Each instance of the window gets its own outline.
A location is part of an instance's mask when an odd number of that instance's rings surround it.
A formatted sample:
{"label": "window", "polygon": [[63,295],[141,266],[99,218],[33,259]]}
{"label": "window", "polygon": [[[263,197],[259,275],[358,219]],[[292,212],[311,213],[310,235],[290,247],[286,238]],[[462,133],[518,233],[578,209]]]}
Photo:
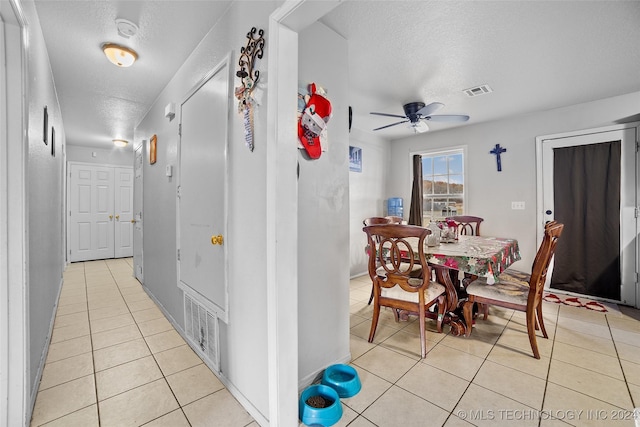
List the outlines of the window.
{"label": "window", "polygon": [[455,215],[461,215],[465,213],[464,202],[465,197],[464,188],[464,154],[462,149],[443,152],[435,152],[422,154],[423,192],[423,223],[427,225],[430,220],[441,220],[448,216]]}

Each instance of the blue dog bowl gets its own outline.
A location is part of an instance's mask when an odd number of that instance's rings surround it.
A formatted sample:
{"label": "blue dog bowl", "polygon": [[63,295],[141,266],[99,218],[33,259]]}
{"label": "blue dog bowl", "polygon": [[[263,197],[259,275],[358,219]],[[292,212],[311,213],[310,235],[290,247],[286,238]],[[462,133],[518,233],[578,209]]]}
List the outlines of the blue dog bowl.
{"label": "blue dog bowl", "polygon": [[[342,406],[337,393],[333,388],[321,384],[317,384],[306,388],[302,393],[299,402],[299,416],[301,421],[308,426],[321,426],[326,427],[331,426],[339,421],[343,413]],[[326,400],[330,400],[334,402],[326,408],[318,408],[311,406],[306,403],[309,398],[315,396],[320,396]]]}
{"label": "blue dog bowl", "polygon": [[338,394],[340,398],[348,398],[357,394],[361,389],[361,383],[357,372],[352,366],[341,364],[336,364],[325,369],[322,380],[322,384],[326,385],[334,389]]}

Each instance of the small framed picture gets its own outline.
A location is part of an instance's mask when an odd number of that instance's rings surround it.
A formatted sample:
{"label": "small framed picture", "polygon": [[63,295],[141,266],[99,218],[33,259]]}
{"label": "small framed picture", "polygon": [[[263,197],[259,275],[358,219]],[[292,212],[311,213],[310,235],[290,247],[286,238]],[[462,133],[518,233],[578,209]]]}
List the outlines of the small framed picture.
{"label": "small framed picture", "polygon": [[49,129],[48,124],[48,110],[46,105],[44,106],[43,117],[43,141],[47,146],[48,142],[48,133]]}
{"label": "small framed picture", "polygon": [[150,141],[150,149],[149,147],[150,159],[149,157],[150,164],[152,164],[156,163],[157,153],[157,135],[154,134],[151,138]]}
{"label": "small framed picture", "polygon": [[361,148],[356,147],[352,146],[349,146],[349,170],[356,172],[362,172],[362,152]]}
{"label": "small framed picture", "polygon": [[52,125],[51,130],[51,156],[55,157],[55,129]]}

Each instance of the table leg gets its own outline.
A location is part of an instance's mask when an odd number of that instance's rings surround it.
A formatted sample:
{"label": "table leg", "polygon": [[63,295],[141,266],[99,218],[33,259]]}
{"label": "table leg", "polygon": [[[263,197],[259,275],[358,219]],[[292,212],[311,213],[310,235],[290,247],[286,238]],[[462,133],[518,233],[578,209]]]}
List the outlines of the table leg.
{"label": "table leg", "polygon": [[455,310],[458,306],[458,297],[456,289],[451,279],[450,273],[450,269],[444,266],[438,265],[436,266],[432,266],[436,274],[436,278],[437,282],[443,284],[446,289],[447,300],[448,304],[445,311],[447,312]]}

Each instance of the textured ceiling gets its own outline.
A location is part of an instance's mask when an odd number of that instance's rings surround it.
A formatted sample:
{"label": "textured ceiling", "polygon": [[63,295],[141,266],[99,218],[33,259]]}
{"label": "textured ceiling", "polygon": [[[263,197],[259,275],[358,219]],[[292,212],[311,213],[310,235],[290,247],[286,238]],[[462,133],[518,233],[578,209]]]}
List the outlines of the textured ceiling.
{"label": "textured ceiling", "polygon": [[[320,20],[349,41],[350,102],[354,111],[353,126],[368,132],[377,127],[396,122],[396,119],[369,115],[371,111],[402,114],[402,104],[415,101],[429,102],[438,101],[446,105],[434,114],[466,114],[471,116],[469,124],[590,101],[640,90],[640,2],[635,1],[372,1],[368,2],[346,2]],[[390,139],[410,136],[413,132],[406,123],[376,132],[379,136]],[[462,90],[487,83],[493,89],[493,93],[470,98]],[[429,122],[431,132],[461,124]]]}
{"label": "textured ceiling", "polygon": [[[134,128],[144,116],[171,78],[232,1],[150,1],[36,0],[36,5],[49,55],[61,107],[68,144],[101,147],[112,147],[112,139],[122,138],[132,141]],[[138,61],[130,68],[118,68],[107,61],[100,47],[106,42],[114,42],[134,49],[139,55]],[[125,18],[137,24],[140,29],[136,35],[128,39],[118,35],[115,22],[116,18]]]}
{"label": "textured ceiling", "polygon": [[[640,90],[640,1],[364,1],[345,1],[321,20],[349,41],[350,101],[354,111],[353,126],[367,132],[396,120],[392,118],[369,115],[371,111],[400,114],[404,103],[418,101],[427,103],[438,101],[446,105],[435,114],[466,114],[471,116],[469,124],[594,100]],[[35,0],[51,62],[61,107],[68,144],[109,147],[113,138],[132,139],[133,130],[176,71],[230,4],[232,0],[169,0],[155,1]],[[137,50],[140,58],[132,68],[122,69],[109,64],[99,48],[104,41],[120,43]],[[140,30],[136,36],[126,40],[116,33],[115,18],[125,18],[138,24]],[[411,135],[413,131],[404,124],[376,132],[382,138],[393,139]],[[469,99],[462,90],[487,83],[495,92]],[[461,124],[429,122],[432,132]]]}

